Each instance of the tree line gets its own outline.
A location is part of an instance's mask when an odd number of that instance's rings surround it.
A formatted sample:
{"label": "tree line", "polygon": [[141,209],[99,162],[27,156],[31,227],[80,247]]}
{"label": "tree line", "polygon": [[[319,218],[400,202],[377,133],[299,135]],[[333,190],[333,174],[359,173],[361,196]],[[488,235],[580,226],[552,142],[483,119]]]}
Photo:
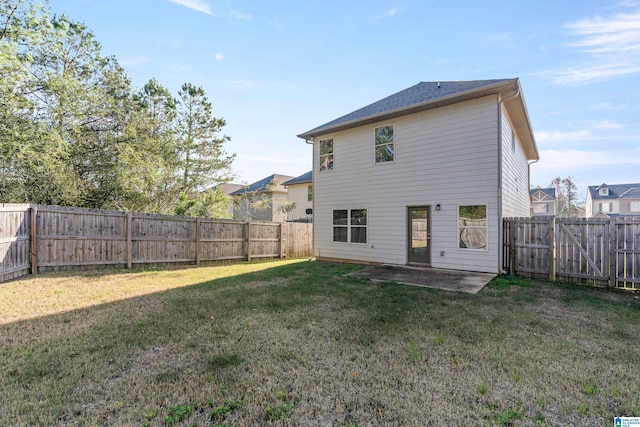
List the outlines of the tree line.
{"label": "tree line", "polygon": [[226,120],[214,117],[211,103],[202,88],[186,82],[175,96],[156,79],[149,80],[142,88],[134,89],[128,76],[115,57],[102,55],[100,44],[87,26],[64,15],[54,16],[47,7],[24,0],[0,0],[0,203],[32,203],[184,215],[220,217],[227,214],[230,201],[227,196],[211,188],[232,178],[231,165],[236,155],[225,152],[225,144],[231,139],[222,133]]}

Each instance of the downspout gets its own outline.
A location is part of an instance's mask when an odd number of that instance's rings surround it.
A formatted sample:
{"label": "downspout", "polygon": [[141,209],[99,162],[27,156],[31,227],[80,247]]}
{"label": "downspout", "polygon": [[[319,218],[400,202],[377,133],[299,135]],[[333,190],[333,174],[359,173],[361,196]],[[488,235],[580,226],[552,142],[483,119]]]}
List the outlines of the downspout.
{"label": "downspout", "polygon": [[[530,170],[530,166],[535,163],[536,163],[541,159],[537,158],[539,159],[529,162],[528,163],[528,189],[531,189],[530,176],[531,175]],[[532,206],[531,193],[529,190],[529,196],[530,206]],[[530,212],[531,216],[533,212]]]}
{"label": "downspout", "polygon": [[[314,160],[314,153],[312,152],[312,211],[312,225],[313,229],[312,234],[312,253],[310,259],[313,259],[315,256],[315,219],[314,221],[315,215],[315,175],[316,175],[313,171],[315,163]],[[311,142],[309,139],[305,139],[306,144],[312,145],[312,150],[313,152],[314,146],[314,137],[311,137]]]}
{"label": "downspout", "polygon": [[[509,87],[498,92],[498,98],[499,98],[497,111],[498,117],[498,184],[497,193],[498,204],[497,208],[498,212],[498,216],[497,220],[498,224],[498,236],[499,246],[503,244],[502,195],[502,189],[503,179],[502,175],[503,171],[503,160],[502,156],[503,152],[502,117],[502,105],[504,101],[514,99],[520,95],[520,91],[517,87],[515,94],[508,98],[500,99],[500,96],[503,91],[509,90]],[[503,251],[500,247],[498,263],[498,271],[502,274],[507,273],[502,269],[503,259]]]}

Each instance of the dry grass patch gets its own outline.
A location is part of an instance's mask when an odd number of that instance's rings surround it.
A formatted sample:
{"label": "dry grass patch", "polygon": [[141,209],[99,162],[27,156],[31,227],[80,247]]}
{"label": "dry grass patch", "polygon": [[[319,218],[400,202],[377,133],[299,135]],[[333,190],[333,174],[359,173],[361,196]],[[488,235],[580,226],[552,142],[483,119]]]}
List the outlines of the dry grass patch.
{"label": "dry grass patch", "polygon": [[[64,279],[77,282],[77,294],[103,295],[87,288],[105,287],[126,277],[144,288],[163,282],[147,294],[104,290],[114,299],[91,307],[87,298],[79,307],[59,307],[60,313],[34,318],[27,301],[18,301],[29,315],[14,311],[13,320],[0,327],[0,376],[5,379],[0,385],[0,425],[100,425],[179,426],[314,425],[337,426],[394,425],[607,425],[617,415],[640,416],[640,303],[635,295],[588,288],[499,278],[477,296],[356,279],[344,274],[362,267],[327,263],[279,262],[175,271],[82,275]],[[9,283],[28,287],[31,279]],[[35,281],[60,278],[42,276]]]}

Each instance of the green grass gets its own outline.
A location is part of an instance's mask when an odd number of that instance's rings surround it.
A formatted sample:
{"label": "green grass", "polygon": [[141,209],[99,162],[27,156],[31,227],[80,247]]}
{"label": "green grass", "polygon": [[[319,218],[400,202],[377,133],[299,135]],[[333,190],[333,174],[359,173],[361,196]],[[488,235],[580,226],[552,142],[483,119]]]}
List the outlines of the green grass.
{"label": "green grass", "polygon": [[278,261],[165,271],[102,271],[74,275],[48,274],[0,285],[0,425],[116,425],[163,426],[332,425],[336,426],[449,424],[454,425],[610,425],[614,416],[640,416],[640,300],[631,293],[506,277],[498,278],[476,295],[368,281],[347,276],[361,266],[301,261]]}

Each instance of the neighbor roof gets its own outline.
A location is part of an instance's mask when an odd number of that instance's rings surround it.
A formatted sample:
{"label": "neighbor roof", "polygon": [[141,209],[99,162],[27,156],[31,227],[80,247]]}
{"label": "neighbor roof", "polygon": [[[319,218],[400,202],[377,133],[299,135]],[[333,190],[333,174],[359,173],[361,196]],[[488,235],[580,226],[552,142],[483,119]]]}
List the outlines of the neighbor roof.
{"label": "neighbor roof", "polygon": [[505,98],[505,106],[512,109],[515,114],[512,118],[516,132],[522,142],[529,160],[535,160],[539,158],[525,103],[520,89],[519,80],[515,79],[506,79],[463,81],[422,82],[308,131],[297,136],[306,140],[323,135],[355,127],[447,105],[501,92],[510,89],[516,95]]}
{"label": "neighbor roof", "polygon": [[282,183],[295,177],[290,176],[277,174],[273,174],[238,190],[234,191],[231,195],[239,195],[247,193],[254,193],[263,192],[267,190],[270,183],[275,181],[276,187],[275,191],[283,192],[287,190],[282,186]]}
{"label": "neighbor roof", "polygon": [[293,184],[305,183],[312,182],[312,171],[310,171],[290,180],[282,183],[285,186]]}
{"label": "neighbor roof", "polygon": [[532,189],[531,188],[530,193],[532,196],[539,191],[540,191],[554,199],[556,198],[556,189],[552,187],[550,188],[540,188]]}
{"label": "neighbor roof", "polygon": [[[610,199],[640,199],[640,183],[632,183],[630,184],[625,184],[609,185],[605,184],[594,186],[589,186],[588,189],[592,199],[597,199],[601,200]],[[609,196],[603,196],[599,194],[599,188],[609,188]]]}

